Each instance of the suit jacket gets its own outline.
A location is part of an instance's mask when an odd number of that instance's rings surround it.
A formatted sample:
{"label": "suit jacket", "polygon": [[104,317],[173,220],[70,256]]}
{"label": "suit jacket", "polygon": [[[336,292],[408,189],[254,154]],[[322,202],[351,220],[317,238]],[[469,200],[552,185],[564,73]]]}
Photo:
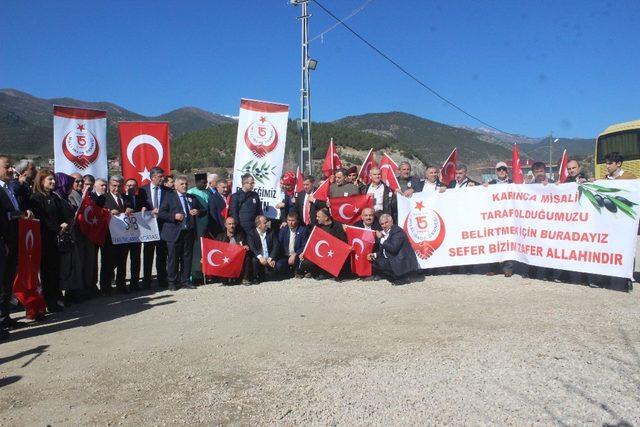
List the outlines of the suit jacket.
{"label": "suit jacket", "polygon": [[[383,243],[378,239],[376,239],[377,246],[376,255],[376,262],[381,268],[391,270],[395,276],[399,277],[412,272],[418,270],[419,266],[414,252],[404,231],[398,226],[394,224],[390,229],[388,237]],[[387,255],[386,259],[384,256],[385,252]]]}
{"label": "suit jacket", "polygon": [[[493,185],[501,183],[496,179],[498,178],[495,178],[488,182],[489,185]],[[513,183],[512,179],[508,178],[506,183],[510,184]]]}
{"label": "suit jacket", "polygon": [[124,197],[125,196],[120,195],[120,197],[122,201],[122,206],[119,206],[114,198],[114,197],[110,192],[106,192],[108,193],[105,193],[105,200],[104,207],[110,210],[116,210],[120,213],[124,213],[126,209],[126,203]]}
{"label": "suit jacket", "polygon": [[[470,183],[473,183],[475,185],[480,185],[480,183],[471,179],[468,177],[467,176],[463,182],[462,181],[461,187],[468,187]],[[457,183],[455,179],[451,181],[447,187],[451,189],[457,188],[456,187],[456,185]]]}
{"label": "suit jacket", "polygon": [[[179,195],[177,191],[165,192],[165,196],[161,203],[158,214],[158,218],[162,220],[163,224],[160,234],[162,240],[169,242],[176,242],[180,235],[181,231],[186,230],[193,230],[195,237],[196,223],[195,218],[190,216],[187,211],[184,221],[177,221],[174,216],[179,213],[185,213]],[[200,203],[196,197],[185,192],[185,197],[187,198],[190,208],[198,210],[198,217],[206,215],[207,211]],[[189,227],[186,229],[182,227],[188,215]]]}
{"label": "suit jacket", "polygon": [[9,247],[11,252],[17,253],[18,225],[18,218],[20,214],[20,211],[16,211],[12,202],[4,187],[0,187],[0,236]]}
{"label": "suit jacket", "polygon": [[[253,256],[257,257],[258,255],[262,255],[262,243],[260,237],[254,227],[247,234],[247,243]],[[278,239],[276,235],[273,231],[268,229],[266,235],[266,239],[269,258],[276,260],[280,251]]]}
{"label": "suit jacket", "polygon": [[[236,243],[244,245],[248,245],[245,233],[243,231],[236,229],[236,232],[234,236]],[[227,243],[231,242],[230,241],[230,240],[226,233],[226,231],[222,231],[216,235],[215,240]]]}
{"label": "suit jacket", "polygon": [[14,179],[8,183],[8,187],[11,188],[16,198],[21,211],[27,210],[32,192],[31,187],[25,183],[21,183],[18,179]]}
{"label": "suit jacket", "polygon": [[[382,229],[377,219],[374,219],[374,221],[371,227],[372,231],[373,230],[381,231]],[[355,227],[364,228],[365,228],[363,221],[364,220],[360,220],[353,224]]]}
{"label": "suit jacket", "polygon": [[[298,213],[300,222],[302,224],[304,208],[304,202],[306,193],[303,191],[296,194],[295,201],[295,211]],[[310,226],[314,226],[317,222],[316,218],[317,206],[318,201],[314,203],[310,203],[310,209],[309,213],[310,219]],[[315,191],[315,187],[312,191]]]}
{"label": "suit jacket", "polygon": [[[395,221],[397,214],[397,197],[395,193],[386,185],[382,183],[384,187],[383,194],[383,207],[382,212],[387,214],[391,214]],[[362,194],[367,194],[371,184],[366,185]]]}
{"label": "suit jacket", "polygon": [[[147,184],[147,185],[140,187],[139,191],[140,193],[144,192],[148,205],[148,209],[153,209],[152,203],[153,201],[151,191],[151,184]],[[161,205],[167,194],[172,192],[172,190],[162,185],[158,187],[160,188],[159,192],[160,196],[160,205]],[[159,210],[159,205],[158,208]]]}
{"label": "suit jacket", "polygon": [[125,207],[133,209],[134,212],[141,212],[142,208],[151,209],[147,199],[147,193],[143,189],[139,189],[138,194],[133,196],[126,194],[122,196],[125,202]]}
{"label": "suit jacket", "polygon": [[215,235],[224,231],[224,223],[225,219],[222,215],[223,210],[226,208],[226,203],[223,196],[216,191],[209,196],[208,202],[208,212],[210,219],[209,223],[210,227],[210,234]]}
{"label": "suit jacket", "polygon": [[[415,191],[415,192],[419,192],[423,191],[425,187],[426,179],[421,179],[416,186]],[[438,179],[437,179],[435,184],[436,188],[438,188],[444,186],[440,180]]]}
{"label": "suit jacket", "polygon": [[[294,252],[299,255],[303,250],[308,238],[308,229],[303,225],[299,225],[295,231]],[[279,258],[283,258],[287,256],[287,252],[289,247],[289,242],[291,230],[288,226],[284,226],[286,227],[281,228],[278,234],[279,245],[280,249]]]}

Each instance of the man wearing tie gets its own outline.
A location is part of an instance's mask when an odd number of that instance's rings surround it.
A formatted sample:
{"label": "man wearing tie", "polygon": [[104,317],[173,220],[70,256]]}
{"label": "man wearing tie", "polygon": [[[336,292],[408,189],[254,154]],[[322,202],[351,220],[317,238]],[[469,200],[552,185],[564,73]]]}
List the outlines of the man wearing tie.
{"label": "man wearing tie", "polygon": [[[127,249],[125,245],[113,245],[109,230],[106,236],[105,242],[101,250],[100,288],[105,296],[111,295],[111,285],[114,275],[114,269],[117,269],[116,278],[116,288],[119,293],[127,293],[128,291],[125,285],[126,273],[126,269]],[[113,217],[125,213],[132,213],[133,211],[126,206],[122,193],[124,179],[120,176],[112,176],[109,181],[109,190],[105,197],[104,207],[108,209]]]}
{"label": "man wearing tie", "polygon": [[189,281],[191,274],[193,247],[196,237],[196,219],[207,214],[207,210],[201,205],[196,197],[187,193],[188,181],[187,176],[179,176],[174,183],[174,191],[167,193],[165,198],[161,203],[157,217],[163,221],[161,239],[166,242],[168,255],[167,262],[167,277],[170,290],[175,291],[178,285],[188,289],[196,289]]}
{"label": "man wearing tie", "polygon": [[211,234],[215,236],[225,230],[225,219],[228,215],[228,208],[230,203],[230,199],[226,180],[217,180],[215,190],[208,199],[208,207],[210,219],[209,224]]}
{"label": "man wearing tie", "polygon": [[[145,192],[139,190],[137,181],[133,178],[128,178],[125,183],[126,193],[123,197],[126,207],[131,209],[134,212],[146,212],[148,207]],[[130,260],[130,288],[132,291],[139,290],[140,266],[142,243],[131,243],[123,245],[125,252],[128,252]]]}
{"label": "man wearing tie", "polygon": [[311,176],[307,176],[303,182],[303,191],[296,194],[295,209],[303,225],[310,227],[314,226],[316,222],[316,204],[312,194],[315,190],[314,184],[315,178]]}
{"label": "man wearing tie", "polygon": [[[152,268],[155,251],[156,265],[158,284],[159,288],[166,288],[168,284],[167,281],[167,249],[166,242],[162,240],[147,242],[143,244],[143,288],[148,290],[151,286],[152,276]],[[150,172],[150,183],[144,186],[140,190],[140,195],[144,192],[149,208],[157,219],[159,233],[161,232],[163,224],[163,220],[158,217],[159,208],[165,197],[171,190],[163,185],[164,177],[164,170],[159,167],[153,167]]]}

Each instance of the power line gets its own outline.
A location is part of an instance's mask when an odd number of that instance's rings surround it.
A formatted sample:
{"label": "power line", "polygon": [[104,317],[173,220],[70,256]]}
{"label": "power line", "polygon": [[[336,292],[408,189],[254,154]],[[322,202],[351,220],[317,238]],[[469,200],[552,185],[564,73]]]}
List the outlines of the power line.
{"label": "power line", "polygon": [[516,135],[509,132],[507,132],[490,124],[459,106],[423,82],[417,77],[395,61],[371,43],[341,20],[317,0],[312,0],[329,15],[341,24],[355,36],[377,53],[397,68],[403,73],[438,98],[455,109],[467,116],[490,128],[503,133],[511,135]]}
{"label": "power line", "polygon": [[366,8],[373,0],[367,0],[361,5],[357,8],[352,11],[349,15],[344,18],[339,20],[333,25],[316,36],[312,38],[309,42],[310,43],[314,41],[319,38],[323,39],[324,35],[336,28],[341,24],[352,18]]}

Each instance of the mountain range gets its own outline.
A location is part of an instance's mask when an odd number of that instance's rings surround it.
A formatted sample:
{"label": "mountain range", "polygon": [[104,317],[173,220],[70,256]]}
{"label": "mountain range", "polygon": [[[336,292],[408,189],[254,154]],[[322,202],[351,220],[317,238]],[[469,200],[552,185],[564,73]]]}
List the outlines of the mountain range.
{"label": "mountain range", "polygon": [[[158,116],[145,116],[109,102],[91,102],[67,98],[42,99],[14,89],[0,89],[0,152],[23,157],[52,157],[52,116],[53,104],[106,110],[108,118],[108,153],[111,158],[118,157],[119,141],[117,126],[118,121],[169,121],[172,135],[172,159],[177,170],[210,167],[231,167],[233,162],[237,122],[234,118],[193,107],[180,108]],[[314,142],[313,158],[319,161],[323,158],[329,139],[333,138],[351,164],[359,162],[370,148],[396,152],[398,156],[426,164],[441,164],[454,147],[458,147],[460,160],[476,167],[485,166],[510,158],[513,143],[518,141],[521,154],[526,158],[549,160],[549,139],[506,134],[481,128],[475,129],[444,124],[402,112],[388,112],[350,116],[328,123],[312,123]],[[594,153],[594,139],[561,138],[554,146],[554,161],[559,158],[562,149],[567,148],[572,157],[583,159]],[[299,136],[295,122],[290,120],[287,135],[287,159],[294,164],[299,152]]]}

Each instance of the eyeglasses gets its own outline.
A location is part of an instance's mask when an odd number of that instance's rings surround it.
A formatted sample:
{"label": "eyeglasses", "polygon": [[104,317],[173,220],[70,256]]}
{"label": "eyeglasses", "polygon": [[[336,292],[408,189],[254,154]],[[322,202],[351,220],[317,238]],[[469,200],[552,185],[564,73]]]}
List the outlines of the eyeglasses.
{"label": "eyeglasses", "polygon": [[74,183],[83,183],[83,181],[81,180],[75,180]]}
{"label": "eyeglasses", "polygon": [[500,167],[495,170],[500,171],[506,171],[509,169],[505,167]]}

